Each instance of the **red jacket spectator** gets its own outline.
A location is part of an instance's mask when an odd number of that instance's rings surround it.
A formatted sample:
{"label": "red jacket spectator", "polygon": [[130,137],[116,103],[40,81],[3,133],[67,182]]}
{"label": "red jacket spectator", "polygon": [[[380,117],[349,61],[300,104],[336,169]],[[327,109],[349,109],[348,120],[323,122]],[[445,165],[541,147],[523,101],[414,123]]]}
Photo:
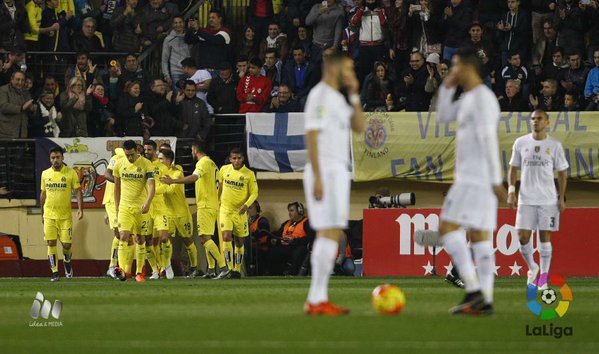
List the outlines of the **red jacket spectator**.
{"label": "red jacket spectator", "polygon": [[272,83],[268,78],[260,75],[260,70],[262,66],[262,63],[259,58],[253,58],[250,60],[249,71],[249,75],[244,76],[239,82],[237,89],[237,98],[240,103],[240,113],[255,112],[261,112],[265,105],[269,103],[271,97]]}

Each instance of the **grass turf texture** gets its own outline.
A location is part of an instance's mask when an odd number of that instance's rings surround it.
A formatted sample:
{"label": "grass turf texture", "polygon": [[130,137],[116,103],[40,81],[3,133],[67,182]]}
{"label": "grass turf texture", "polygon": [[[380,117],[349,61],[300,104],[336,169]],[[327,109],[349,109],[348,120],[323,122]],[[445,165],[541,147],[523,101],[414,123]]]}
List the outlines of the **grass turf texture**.
{"label": "grass turf texture", "polygon": [[[484,353],[599,353],[599,307],[596,302],[599,291],[599,279],[567,279],[575,297],[565,317],[551,321],[541,321],[527,309],[525,279],[498,279],[496,289],[496,315],[489,318],[464,318],[447,315],[447,309],[462,299],[463,292],[437,278],[423,278],[334,278],[331,282],[330,296],[335,301],[352,309],[351,315],[341,318],[307,317],[301,312],[309,284],[309,278],[250,278],[220,281],[183,279],[151,281],[141,284],[104,279],[86,278],[62,279],[57,283],[50,283],[48,278],[0,279],[0,353],[39,353],[53,350],[62,353],[295,353],[461,353],[467,352]],[[376,314],[369,301],[373,287],[386,282],[399,284],[407,296],[407,305],[399,316],[384,316]],[[62,327],[31,327],[29,312],[37,290],[52,302],[58,298],[64,303],[60,319]],[[526,336],[526,327],[546,325],[548,329],[551,323],[555,326],[573,326],[573,336],[560,338]]]}

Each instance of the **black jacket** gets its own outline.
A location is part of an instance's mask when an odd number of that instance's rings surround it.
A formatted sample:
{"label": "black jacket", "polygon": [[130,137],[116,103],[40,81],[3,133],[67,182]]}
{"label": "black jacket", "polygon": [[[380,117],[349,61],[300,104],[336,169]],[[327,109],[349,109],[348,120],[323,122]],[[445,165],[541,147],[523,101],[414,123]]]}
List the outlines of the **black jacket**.
{"label": "black jacket", "polygon": [[192,29],[188,29],[184,39],[185,43],[193,45],[192,50],[192,57],[195,58],[198,69],[224,69],[227,64],[231,62],[231,32],[227,28],[223,27],[216,31],[212,31],[205,29],[201,29],[196,32]]}
{"label": "black jacket", "polygon": [[225,82],[219,77],[218,77],[212,81],[209,90],[207,97],[208,102],[213,108],[215,114],[239,113],[239,101],[237,100],[236,91],[238,85],[238,81],[234,79],[239,76],[232,74],[233,78],[229,82]]}
{"label": "black jacket", "polygon": [[138,97],[134,97],[126,93],[118,102],[116,111],[117,117],[116,121],[117,131],[119,135],[130,136],[143,136],[143,124],[144,107],[139,111],[135,113],[135,105],[139,102],[143,102],[141,95]]}
{"label": "black jacket", "polygon": [[175,134],[183,127],[183,123],[176,119],[174,113],[174,106],[167,100],[165,96],[161,96],[153,92],[149,92],[145,98],[145,109],[148,117],[152,118],[154,124],[150,129],[151,136],[171,136]]}
{"label": "black jacket", "polygon": [[468,31],[473,19],[472,10],[463,3],[455,7],[452,7],[453,15],[442,20],[441,23],[445,30],[445,45],[451,47],[457,47],[465,41],[468,35]]}
{"label": "black jacket", "polygon": [[[430,106],[432,95],[426,92],[424,88],[429,74],[425,64],[419,70],[415,71],[410,68],[404,71],[398,79],[397,90],[398,88],[398,97],[406,97],[405,106],[406,111],[428,111]],[[403,78],[410,74],[414,77],[414,82],[409,86],[407,86]]]}
{"label": "black jacket", "polygon": [[12,50],[15,46],[24,49],[25,47],[24,33],[30,32],[30,28],[27,13],[25,8],[21,2],[15,1],[16,12],[13,20],[4,2],[0,3],[0,46],[7,51]]}
{"label": "black jacket", "polygon": [[529,112],[529,107],[528,102],[522,98],[520,93],[519,93],[510,100],[507,96],[502,97],[499,101],[501,110],[503,112]]}
{"label": "black jacket", "polygon": [[195,96],[191,99],[185,98],[182,102],[177,105],[179,118],[183,126],[178,132],[176,136],[180,138],[191,138],[198,139],[202,141],[206,141],[211,128],[211,119],[206,105],[203,100]]}

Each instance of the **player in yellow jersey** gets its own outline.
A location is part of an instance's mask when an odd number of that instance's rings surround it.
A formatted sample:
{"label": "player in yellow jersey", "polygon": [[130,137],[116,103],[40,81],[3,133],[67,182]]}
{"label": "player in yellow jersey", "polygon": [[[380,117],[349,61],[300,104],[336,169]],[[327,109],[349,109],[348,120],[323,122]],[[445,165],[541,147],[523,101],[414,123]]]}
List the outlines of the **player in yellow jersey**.
{"label": "player in yellow jersey", "polygon": [[[217,219],[218,207],[218,192],[219,188],[217,176],[218,174],[218,169],[215,163],[206,154],[205,150],[200,142],[196,141],[192,145],[192,154],[198,161],[195,169],[192,175],[183,177],[183,172],[179,172],[164,178],[163,181],[168,184],[176,184],[180,190],[184,200],[184,188],[178,184],[188,184],[195,183],[195,187],[197,210],[197,227],[200,240],[204,247],[208,264],[208,270],[205,277],[210,278],[221,279],[229,275],[231,271],[228,267],[222,254],[215,243],[212,239],[215,232],[215,227]],[[186,245],[194,242],[190,239],[186,240]],[[219,270],[218,276],[216,272],[217,265]]]}
{"label": "player in yellow jersey", "polygon": [[[146,241],[146,257],[152,269],[152,274],[150,279],[159,279],[159,265],[157,261],[160,250],[160,239],[169,239],[169,234],[168,214],[164,200],[163,194],[167,186],[159,182],[159,177],[166,168],[158,159],[157,152],[157,144],[152,140],[146,140],[143,145],[145,158],[149,160],[154,167],[154,171],[156,184],[156,193],[152,203],[150,212],[142,221],[142,235]],[[165,270],[167,279],[173,279],[174,275],[171,264],[163,261],[160,267]]]}
{"label": "player in yellow jersey", "polygon": [[77,215],[78,221],[83,218],[82,195],[79,178],[76,172],[63,163],[63,148],[55,147],[50,149],[49,155],[51,167],[43,171],[41,177],[41,187],[40,200],[42,219],[44,226],[44,237],[48,246],[48,257],[52,273],[51,281],[59,281],[57,250],[56,252],[57,238],[61,242],[63,249],[65,276],[71,279],[73,275],[73,270],[71,265],[72,225],[71,197],[72,191],[76,190],[78,208]]}
{"label": "player in yellow jersey", "polygon": [[256,177],[254,172],[244,166],[244,154],[240,149],[235,148],[230,151],[229,158],[230,164],[223,166],[219,172],[218,177],[220,185],[220,224],[223,234],[225,258],[230,268],[233,263],[233,253],[232,240],[235,243],[234,264],[230,277],[236,279],[241,278],[241,267],[245,251],[244,246],[244,238],[249,235],[248,215],[247,211],[249,207],[258,197],[258,187]]}
{"label": "player in yellow jersey", "polygon": [[111,254],[109,268],[106,273],[106,275],[112,278],[116,278],[114,270],[118,263],[118,246],[120,239],[119,240],[118,222],[116,209],[116,205],[114,201],[114,181],[113,170],[118,160],[125,157],[124,150],[121,148],[116,148],[113,155],[110,160],[105,173],[104,176],[107,182],[104,194],[103,203],[106,212],[104,218],[105,222],[110,228],[114,232],[114,236],[111,247]]}
{"label": "player in yellow jersey", "polygon": [[[127,246],[132,234],[136,235],[137,251],[137,258],[136,281],[144,282],[143,268],[146,256],[145,241],[141,234],[142,215],[149,213],[151,205],[155,192],[154,167],[150,161],[139,155],[134,141],[128,140],[123,143],[126,159],[122,159],[117,163],[113,172],[115,179],[114,193],[117,210],[120,239],[118,253],[118,262],[121,269],[129,265]],[[117,273],[118,279],[126,280],[125,274],[120,269]]]}

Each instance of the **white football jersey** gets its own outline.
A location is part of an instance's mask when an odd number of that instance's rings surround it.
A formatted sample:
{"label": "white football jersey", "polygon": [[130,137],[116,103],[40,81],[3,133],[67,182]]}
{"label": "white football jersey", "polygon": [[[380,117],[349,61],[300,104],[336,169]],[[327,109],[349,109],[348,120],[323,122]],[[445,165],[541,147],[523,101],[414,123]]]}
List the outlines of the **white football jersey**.
{"label": "white football jersey", "polygon": [[501,184],[502,178],[497,130],[500,117],[500,108],[496,97],[490,89],[482,84],[472,90],[463,93],[457,101],[453,101],[456,89],[454,88],[449,89],[444,85],[440,86],[437,104],[437,117],[440,121],[447,122],[457,119],[457,136],[455,179],[456,184],[462,182],[487,186],[493,186]]}
{"label": "white football jersey", "polygon": [[354,113],[354,109],[347,101],[341,93],[323,82],[319,82],[309,93],[305,107],[305,131],[317,130],[321,133],[318,136],[318,154],[320,169],[325,168],[327,163],[341,163],[350,167],[350,146],[351,120]]}
{"label": "white football jersey", "polygon": [[519,205],[555,205],[557,202],[557,192],[554,181],[554,175],[555,171],[563,171],[569,168],[562,145],[557,139],[549,136],[543,140],[535,140],[531,133],[517,139],[514,143],[511,156],[510,165],[521,169],[521,182],[519,194]]}

